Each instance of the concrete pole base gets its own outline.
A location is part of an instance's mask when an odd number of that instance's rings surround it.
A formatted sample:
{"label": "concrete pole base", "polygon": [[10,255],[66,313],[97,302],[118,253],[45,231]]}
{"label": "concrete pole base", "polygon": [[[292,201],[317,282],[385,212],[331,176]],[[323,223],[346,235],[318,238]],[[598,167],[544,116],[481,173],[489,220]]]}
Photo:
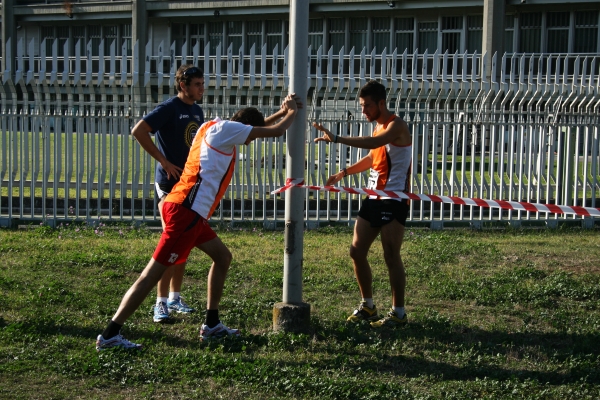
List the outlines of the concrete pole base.
{"label": "concrete pole base", "polygon": [[281,331],[295,333],[308,333],[310,329],[310,305],[306,303],[284,303],[280,302],[275,304],[273,310],[273,331]]}

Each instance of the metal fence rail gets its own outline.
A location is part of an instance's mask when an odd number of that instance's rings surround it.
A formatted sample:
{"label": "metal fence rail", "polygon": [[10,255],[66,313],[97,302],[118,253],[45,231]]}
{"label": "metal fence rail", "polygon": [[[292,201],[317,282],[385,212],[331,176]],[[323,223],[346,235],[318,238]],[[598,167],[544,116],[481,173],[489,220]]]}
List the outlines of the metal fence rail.
{"label": "metal fence rail", "polygon": [[[421,193],[598,207],[599,171],[600,55],[512,54],[501,57],[472,54],[365,53],[336,54],[312,48],[307,65],[309,119],[321,121],[336,134],[356,136],[370,135],[373,127],[361,117],[357,96],[358,90],[368,79],[377,79],[387,87],[389,105],[409,123],[413,139],[412,192]],[[58,58],[56,41],[51,55],[46,55],[44,41],[38,49],[19,41],[14,64],[7,63],[0,88],[0,218],[4,226],[18,220],[108,219],[112,220],[154,222],[159,219],[153,185],[154,162],[128,134],[133,125],[161,101],[173,95],[175,71],[184,61],[204,67],[207,88],[201,105],[208,119],[218,116],[226,119],[242,106],[257,106],[265,115],[276,111],[289,86],[287,49],[267,54],[267,47],[234,54],[232,47],[211,56],[209,42],[204,49],[194,48],[193,54],[176,56],[174,44],[167,50],[161,43],[155,55],[148,44],[144,71],[135,71],[138,43],[133,45],[133,56],[117,56],[114,42],[109,55],[92,56],[90,41],[86,55],[78,54]],[[285,183],[285,139],[260,140],[240,148],[234,178],[213,220],[261,222],[270,227],[283,220],[285,193],[271,196],[270,192]],[[409,221],[437,228],[459,221],[479,226],[489,222],[519,224],[523,221],[537,221],[553,226],[563,220],[582,220],[585,226],[594,226],[594,219],[413,201]],[[330,174],[364,156],[366,151],[334,144],[313,143],[316,132],[311,127],[306,133],[306,182],[322,186]],[[346,195],[306,191],[306,219],[309,226],[335,221],[351,224],[362,199]],[[365,187],[367,175],[346,177],[343,186]],[[491,70],[491,80],[482,71]]]}

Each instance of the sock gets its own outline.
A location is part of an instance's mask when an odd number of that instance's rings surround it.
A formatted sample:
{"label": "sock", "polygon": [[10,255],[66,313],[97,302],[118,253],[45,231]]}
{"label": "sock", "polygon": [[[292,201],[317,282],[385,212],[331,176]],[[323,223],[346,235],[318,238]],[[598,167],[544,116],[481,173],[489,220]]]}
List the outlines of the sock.
{"label": "sock", "polygon": [[166,305],[167,301],[167,298],[165,297],[157,297],[156,305],[157,305],[161,302],[165,303]]}
{"label": "sock", "polygon": [[404,307],[393,307],[393,308],[396,313],[398,318],[402,319],[404,316],[405,312]]}
{"label": "sock", "polygon": [[102,334],[103,339],[109,339],[119,334],[120,330],[122,327],[122,325],[115,322],[111,320]]}
{"label": "sock", "polygon": [[362,302],[365,302],[367,306],[367,307],[372,309],[374,306],[373,299],[371,298],[362,298]]}
{"label": "sock", "polygon": [[173,301],[174,300],[179,299],[180,295],[180,292],[169,292],[169,301]]}
{"label": "sock", "polygon": [[214,309],[216,310],[207,310],[206,313],[206,319],[205,323],[209,328],[213,328],[214,327],[220,322],[218,314],[218,309]]}

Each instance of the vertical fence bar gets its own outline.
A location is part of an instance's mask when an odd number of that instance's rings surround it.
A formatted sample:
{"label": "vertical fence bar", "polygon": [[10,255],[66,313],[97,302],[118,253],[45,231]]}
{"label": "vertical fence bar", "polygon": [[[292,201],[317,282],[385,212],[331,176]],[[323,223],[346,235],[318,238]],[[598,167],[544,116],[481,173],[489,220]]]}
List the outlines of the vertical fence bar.
{"label": "vertical fence bar", "polygon": [[[372,129],[361,117],[356,99],[357,89],[372,77],[381,80],[388,89],[388,100],[411,127],[414,155],[412,185],[415,192],[576,205],[595,204],[598,187],[598,56],[504,54],[498,83],[493,76],[489,82],[482,75],[479,60],[486,64],[488,55],[471,54],[402,54],[361,50],[359,54],[331,48],[308,55],[309,119],[318,119],[337,134],[359,135]],[[102,40],[97,56],[92,56],[91,41],[87,43],[85,56],[65,43],[65,57],[58,57],[58,40],[53,41],[51,55],[46,55],[44,40],[36,53],[34,40],[17,48],[16,70],[3,75],[0,164],[0,186],[4,195],[0,208],[1,216],[56,219],[69,216],[74,204],[74,216],[158,221],[157,209],[147,210],[146,200],[153,198],[153,160],[127,137],[131,123],[175,91],[171,85],[165,90],[165,76],[171,84],[177,64],[189,56],[162,55],[165,48],[173,50],[174,43],[148,47],[144,82],[145,100],[132,104],[139,89],[131,79],[122,43],[111,42],[106,58]],[[203,105],[206,115],[228,117],[234,109],[256,104],[265,115],[271,114],[289,84],[288,49],[268,51],[263,45],[257,58],[254,47],[246,54],[227,48],[227,75],[223,76],[220,47],[211,57],[209,42],[201,56],[199,44],[194,47],[193,61],[205,65],[207,88]],[[240,149],[239,165],[226,198],[231,206],[224,215],[222,206],[214,220],[278,221],[282,216],[278,201],[287,195],[272,196],[269,192],[285,183],[284,141],[270,139]],[[543,213],[502,211],[460,206],[413,202],[409,221],[476,221],[567,220],[580,218]],[[359,159],[363,151],[313,143],[314,130],[309,130],[306,145],[306,182],[321,186],[332,172]],[[305,217],[318,224],[331,220],[350,223],[362,199],[347,195],[307,191]],[[361,173],[342,182],[347,186],[363,186],[365,175]],[[34,94],[16,102],[17,92]]]}

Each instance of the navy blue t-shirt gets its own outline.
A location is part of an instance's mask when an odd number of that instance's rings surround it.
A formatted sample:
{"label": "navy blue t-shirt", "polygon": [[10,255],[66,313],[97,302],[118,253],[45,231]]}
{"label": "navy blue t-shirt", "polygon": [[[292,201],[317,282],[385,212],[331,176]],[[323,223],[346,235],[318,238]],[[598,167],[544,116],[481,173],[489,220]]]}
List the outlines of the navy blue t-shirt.
{"label": "navy blue t-shirt", "polygon": [[[188,105],[176,96],[175,96],[158,105],[153,111],[146,115],[143,119],[151,127],[152,131],[156,136],[156,145],[169,162],[183,169],[187,159],[191,145],[200,125],[205,122],[202,109],[196,104]],[[165,171],[157,161],[155,173],[155,181],[169,192],[176,182],[177,184],[177,179],[172,178],[169,180]]]}

